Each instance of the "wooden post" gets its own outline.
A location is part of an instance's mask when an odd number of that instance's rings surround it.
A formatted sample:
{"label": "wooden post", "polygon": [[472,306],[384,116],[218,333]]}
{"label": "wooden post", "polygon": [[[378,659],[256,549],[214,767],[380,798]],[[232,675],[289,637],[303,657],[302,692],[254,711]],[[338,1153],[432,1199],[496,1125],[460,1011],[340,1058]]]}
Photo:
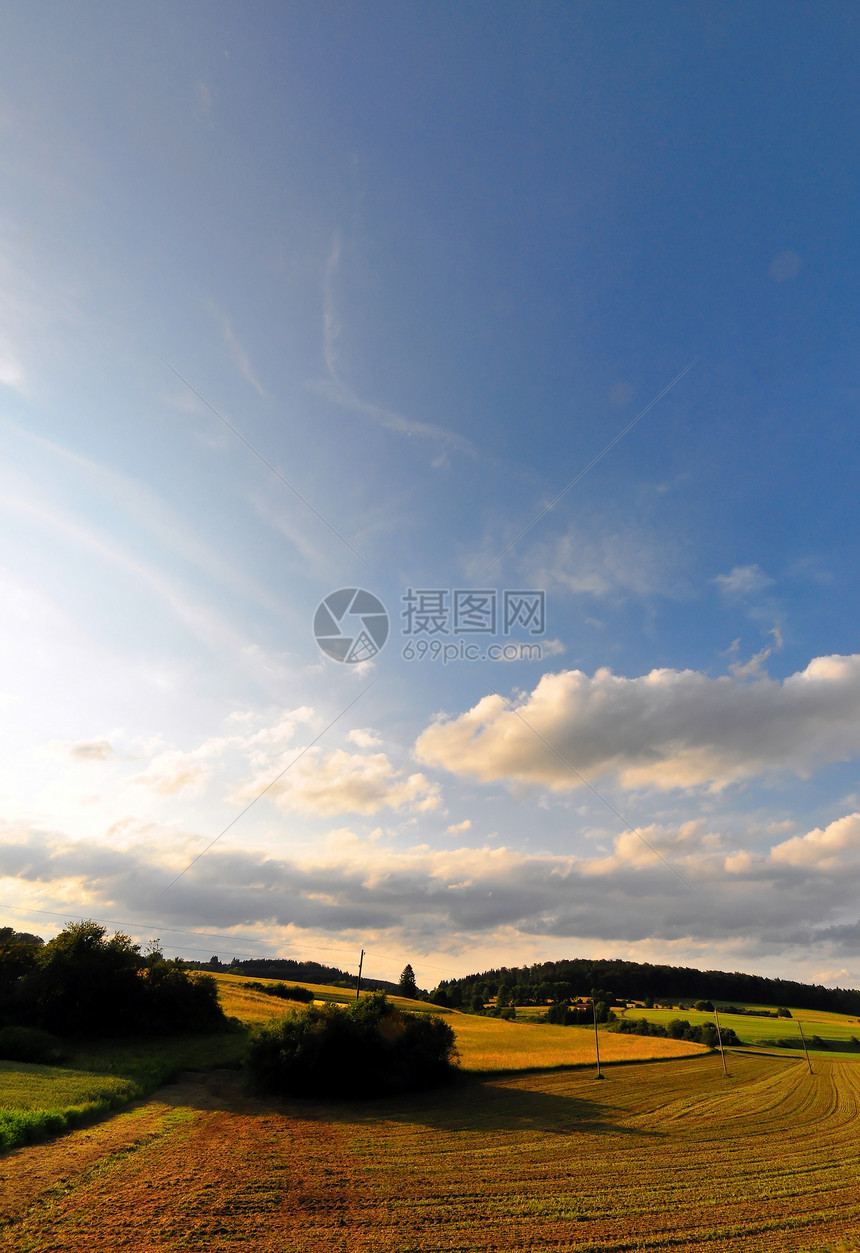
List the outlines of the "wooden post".
{"label": "wooden post", "polygon": [[810,1060],[801,1021],[798,1019],[797,1021],[800,1031],[801,1038],[808,1068],[810,1074],[813,1074],[813,1072]]}
{"label": "wooden post", "polygon": [[360,992],[363,961],[365,951],[361,950],[359,968],[357,982],[356,997],[357,1001],[360,997]]}
{"label": "wooden post", "polygon": [[597,1078],[602,1079],[599,1051],[599,1040],[596,1007],[596,1001],[594,997],[592,997],[596,1051],[597,1069]]}
{"label": "wooden post", "polygon": [[721,1033],[718,1012],[715,1004],[714,1006],[714,1012],[720,1052],[725,1077],[728,1077],[725,1056],[721,1037]]}

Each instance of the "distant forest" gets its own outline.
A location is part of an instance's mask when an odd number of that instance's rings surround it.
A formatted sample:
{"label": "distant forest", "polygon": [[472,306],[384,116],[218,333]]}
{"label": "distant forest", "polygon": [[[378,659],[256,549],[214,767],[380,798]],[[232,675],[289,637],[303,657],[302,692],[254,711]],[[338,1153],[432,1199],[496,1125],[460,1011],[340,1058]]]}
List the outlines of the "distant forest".
{"label": "distant forest", "polygon": [[[222,963],[216,956],[207,963],[184,961],[183,965],[191,969],[264,978],[331,985],[355,989],[357,979],[356,975],[312,961],[297,961],[293,959],[267,958],[238,959],[234,957],[229,964]],[[399,987],[398,983],[362,976],[362,990],[379,990],[397,994]]]}
{"label": "distant forest", "polygon": [[605,989],[619,999],[676,1003],[701,999],[734,1003],[743,1002],[831,1011],[860,1016],[860,990],[833,988],[736,972],[709,971],[620,960],[572,959],[520,967],[495,969],[457,979],[441,981],[430,997],[441,1006],[469,1009],[500,995],[505,1004],[532,1004],[590,995],[592,988]]}

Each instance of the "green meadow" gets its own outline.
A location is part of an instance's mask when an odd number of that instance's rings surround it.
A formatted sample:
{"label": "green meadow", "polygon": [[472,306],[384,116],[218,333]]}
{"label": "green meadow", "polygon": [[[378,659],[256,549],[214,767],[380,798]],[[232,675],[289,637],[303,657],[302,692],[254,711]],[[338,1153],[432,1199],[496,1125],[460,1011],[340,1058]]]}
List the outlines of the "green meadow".
{"label": "green meadow", "polygon": [[[817,1036],[828,1047],[847,1060],[851,1058],[854,1047],[852,1040],[857,1041],[856,1052],[860,1061],[860,1021],[854,1017],[842,1014],[788,1007],[792,1018],[777,1018],[724,1012],[716,1002],[721,1027],[732,1028],[743,1045],[772,1047],[777,1039],[796,1040],[798,1047],[802,1047],[798,1019],[801,1023],[809,1052],[816,1052],[811,1043],[812,1037]],[[693,1024],[715,1022],[713,1013],[682,1009],[647,1009],[637,1007],[615,1012],[631,1020],[643,1019],[666,1026],[671,1020],[681,1018]],[[751,1011],[764,1008],[772,1012],[776,1007],[748,1006],[737,1006]]]}

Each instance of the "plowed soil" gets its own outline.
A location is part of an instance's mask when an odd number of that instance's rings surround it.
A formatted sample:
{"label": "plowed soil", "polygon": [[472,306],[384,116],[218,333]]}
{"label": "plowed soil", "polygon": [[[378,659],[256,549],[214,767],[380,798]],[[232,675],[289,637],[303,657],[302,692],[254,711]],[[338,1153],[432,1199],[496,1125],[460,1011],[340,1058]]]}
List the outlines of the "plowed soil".
{"label": "plowed soil", "polygon": [[461,1083],[437,1093],[369,1105],[258,1102],[245,1097],[234,1074],[188,1075],[153,1098],[98,1125],[0,1158],[0,1249],[37,1253],[245,1249],[268,1253],[462,1250],[501,1251],[690,1249],[742,1253],[816,1249],[860,1234],[860,1151],[857,1129],[860,1065],[822,1061],[811,1078],[798,1060],[736,1056],[727,1081],[714,1057],[614,1068],[602,1083],[576,1070]]}

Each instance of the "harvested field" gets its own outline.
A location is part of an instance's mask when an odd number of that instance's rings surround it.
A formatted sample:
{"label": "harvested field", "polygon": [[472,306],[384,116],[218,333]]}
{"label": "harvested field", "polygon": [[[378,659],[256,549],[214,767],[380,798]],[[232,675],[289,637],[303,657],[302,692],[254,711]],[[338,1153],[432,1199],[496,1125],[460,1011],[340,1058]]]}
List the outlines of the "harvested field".
{"label": "harvested field", "polygon": [[[453,1013],[445,1017],[454,1029],[462,1066],[465,1070],[481,1073],[503,1070],[534,1069],[567,1066],[595,1065],[595,1044],[593,1027],[563,1027],[544,1024],[525,1024],[472,1015]],[[705,1051],[702,1045],[662,1038],[615,1034],[600,1030],[600,1062],[610,1062],[677,1058],[701,1054]]]}
{"label": "harvested field", "polygon": [[463,1082],[441,1092],[374,1104],[253,1103],[242,1095],[235,1076],[222,1072],[161,1089],[156,1099],[42,1147],[21,1149],[3,1158],[0,1249],[41,1253],[188,1250],[222,1253],[241,1248],[267,1253],[461,1250],[589,1253],[674,1248],[738,1253],[813,1250],[860,1234],[860,1149],[856,1132],[860,1067],[828,1059],[811,1078],[797,1058],[731,1057],[729,1081],[711,1056],[674,1062],[616,1067],[602,1083],[581,1071],[561,1071]]}

